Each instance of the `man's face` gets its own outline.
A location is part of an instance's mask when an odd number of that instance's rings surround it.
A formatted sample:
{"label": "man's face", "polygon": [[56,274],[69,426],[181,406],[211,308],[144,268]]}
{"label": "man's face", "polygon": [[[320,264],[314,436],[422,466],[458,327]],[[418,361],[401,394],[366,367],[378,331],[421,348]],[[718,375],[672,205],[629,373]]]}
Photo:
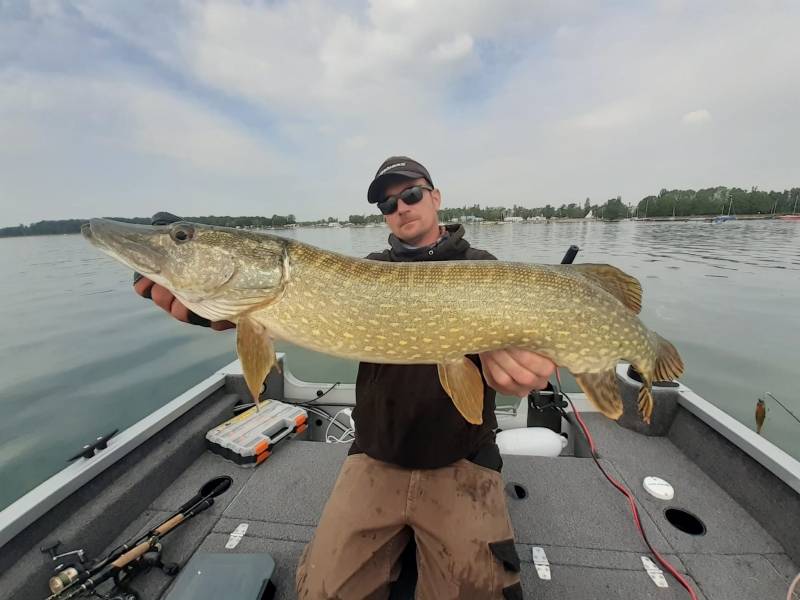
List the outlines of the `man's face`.
{"label": "man's face", "polygon": [[[399,239],[412,246],[419,246],[435,242],[438,238],[439,228],[437,212],[441,203],[441,197],[438,190],[429,191],[424,190],[422,199],[414,205],[407,205],[402,199],[398,200],[398,208],[394,213],[384,216],[386,222],[393,234]],[[388,183],[384,190],[383,198],[399,194],[405,190],[416,185],[431,187],[423,177],[415,180],[405,179]]]}

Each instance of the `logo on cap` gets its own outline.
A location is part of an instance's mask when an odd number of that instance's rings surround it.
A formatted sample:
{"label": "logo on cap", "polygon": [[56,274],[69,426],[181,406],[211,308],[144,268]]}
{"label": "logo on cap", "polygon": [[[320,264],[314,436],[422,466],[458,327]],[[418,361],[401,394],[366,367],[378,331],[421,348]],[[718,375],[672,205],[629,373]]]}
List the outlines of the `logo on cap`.
{"label": "logo on cap", "polygon": [[398,167],[402,167],[406,166],[406,162],[403,162],[399,163],[395,163],[391,165],[387,166],[387,167],[380,171],[376,177],[378,177],[384,174],[388,171]]}

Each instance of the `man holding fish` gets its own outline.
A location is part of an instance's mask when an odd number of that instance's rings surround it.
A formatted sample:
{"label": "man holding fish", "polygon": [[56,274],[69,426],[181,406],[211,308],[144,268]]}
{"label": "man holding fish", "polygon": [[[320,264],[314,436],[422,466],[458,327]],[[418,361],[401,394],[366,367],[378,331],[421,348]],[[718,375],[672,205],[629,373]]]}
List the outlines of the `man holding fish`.
{"label": "man holding fish", "polygon": [[[297,589],[299,598],[388,598],[390,583],[399,576],[400,557],[412,537],[416,540],[418,572],[417,593],[420,598],[522,598],[519,567],[500,471],[502,462],[495,440],[495,392],[520,397],[545,386],[556,366],[547,357],[511,346],[466,357],[479,368],[483,385],[481,423],[468,422],[453,404],[436,365],[359,363],[356,391],[356,436],[311,543],[305,549],[297,571]],[[392,233],[388,250],[368,255],[368,259],[391,262],[495,260],[490,253],[472,248],[464,238],[464,226],[440,226],[438,218],[441,196],[426,168],[410,157],[391,157],[382,164],[368,189],[368,201],[378,207]],[[152,300],[178,320],[225,330],[236,326],[228,321],[209,321],[193,313],[166,288],[142,277],[133,284],[137,293]],[[393,309],[398,319],[411,320],[420,316],[399,297]],[[160,225],[178,219],[162,213]]]}

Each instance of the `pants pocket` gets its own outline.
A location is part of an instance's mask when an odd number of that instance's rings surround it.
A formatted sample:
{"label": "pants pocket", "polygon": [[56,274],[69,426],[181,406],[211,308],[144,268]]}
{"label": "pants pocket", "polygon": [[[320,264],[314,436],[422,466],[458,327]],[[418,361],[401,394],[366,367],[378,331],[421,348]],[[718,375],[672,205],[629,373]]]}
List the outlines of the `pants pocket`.
{"label": "pants pocket", "polygon": [[503,588],[502,592],[505,600],[523,600],[524,597],[521,584],[518,582],[507,587]]}
{"label": "pants pocket", "polygon": [[488,544],[491,553],[496,561],[502,565],[502,569],[495,568],[495,577],[496,585],[495,589],[501,589],[504,600],[522,600],[523,593],[520,581],[520,559],[515,547],[513,539],[507,539],[496,542],[492,542]]}
{"label": "pants pocket", "polygon": [[489,547],[493,555],[502,563],[505,570],[515,573],[520,573],[520,559],[516,550],[513,539],[508,539],[502,541],[489,543]]}

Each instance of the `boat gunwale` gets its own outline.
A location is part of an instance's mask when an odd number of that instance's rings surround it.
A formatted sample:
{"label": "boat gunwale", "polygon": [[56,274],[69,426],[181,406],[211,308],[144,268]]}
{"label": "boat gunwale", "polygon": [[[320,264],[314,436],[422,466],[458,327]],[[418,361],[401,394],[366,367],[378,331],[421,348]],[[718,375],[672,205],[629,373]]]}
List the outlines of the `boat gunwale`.
{"label": "boat gunwale", "polygon": [[224,386],[232,365],[239,361],[234,361],[188,389],[160,408],[146,416],[110,439],[106,449],[98,452],[90,459],[79,459],[55,474],[0,511],[0,548],[2,548],[18,534],[76,491],[116,463],[160,431]]}

